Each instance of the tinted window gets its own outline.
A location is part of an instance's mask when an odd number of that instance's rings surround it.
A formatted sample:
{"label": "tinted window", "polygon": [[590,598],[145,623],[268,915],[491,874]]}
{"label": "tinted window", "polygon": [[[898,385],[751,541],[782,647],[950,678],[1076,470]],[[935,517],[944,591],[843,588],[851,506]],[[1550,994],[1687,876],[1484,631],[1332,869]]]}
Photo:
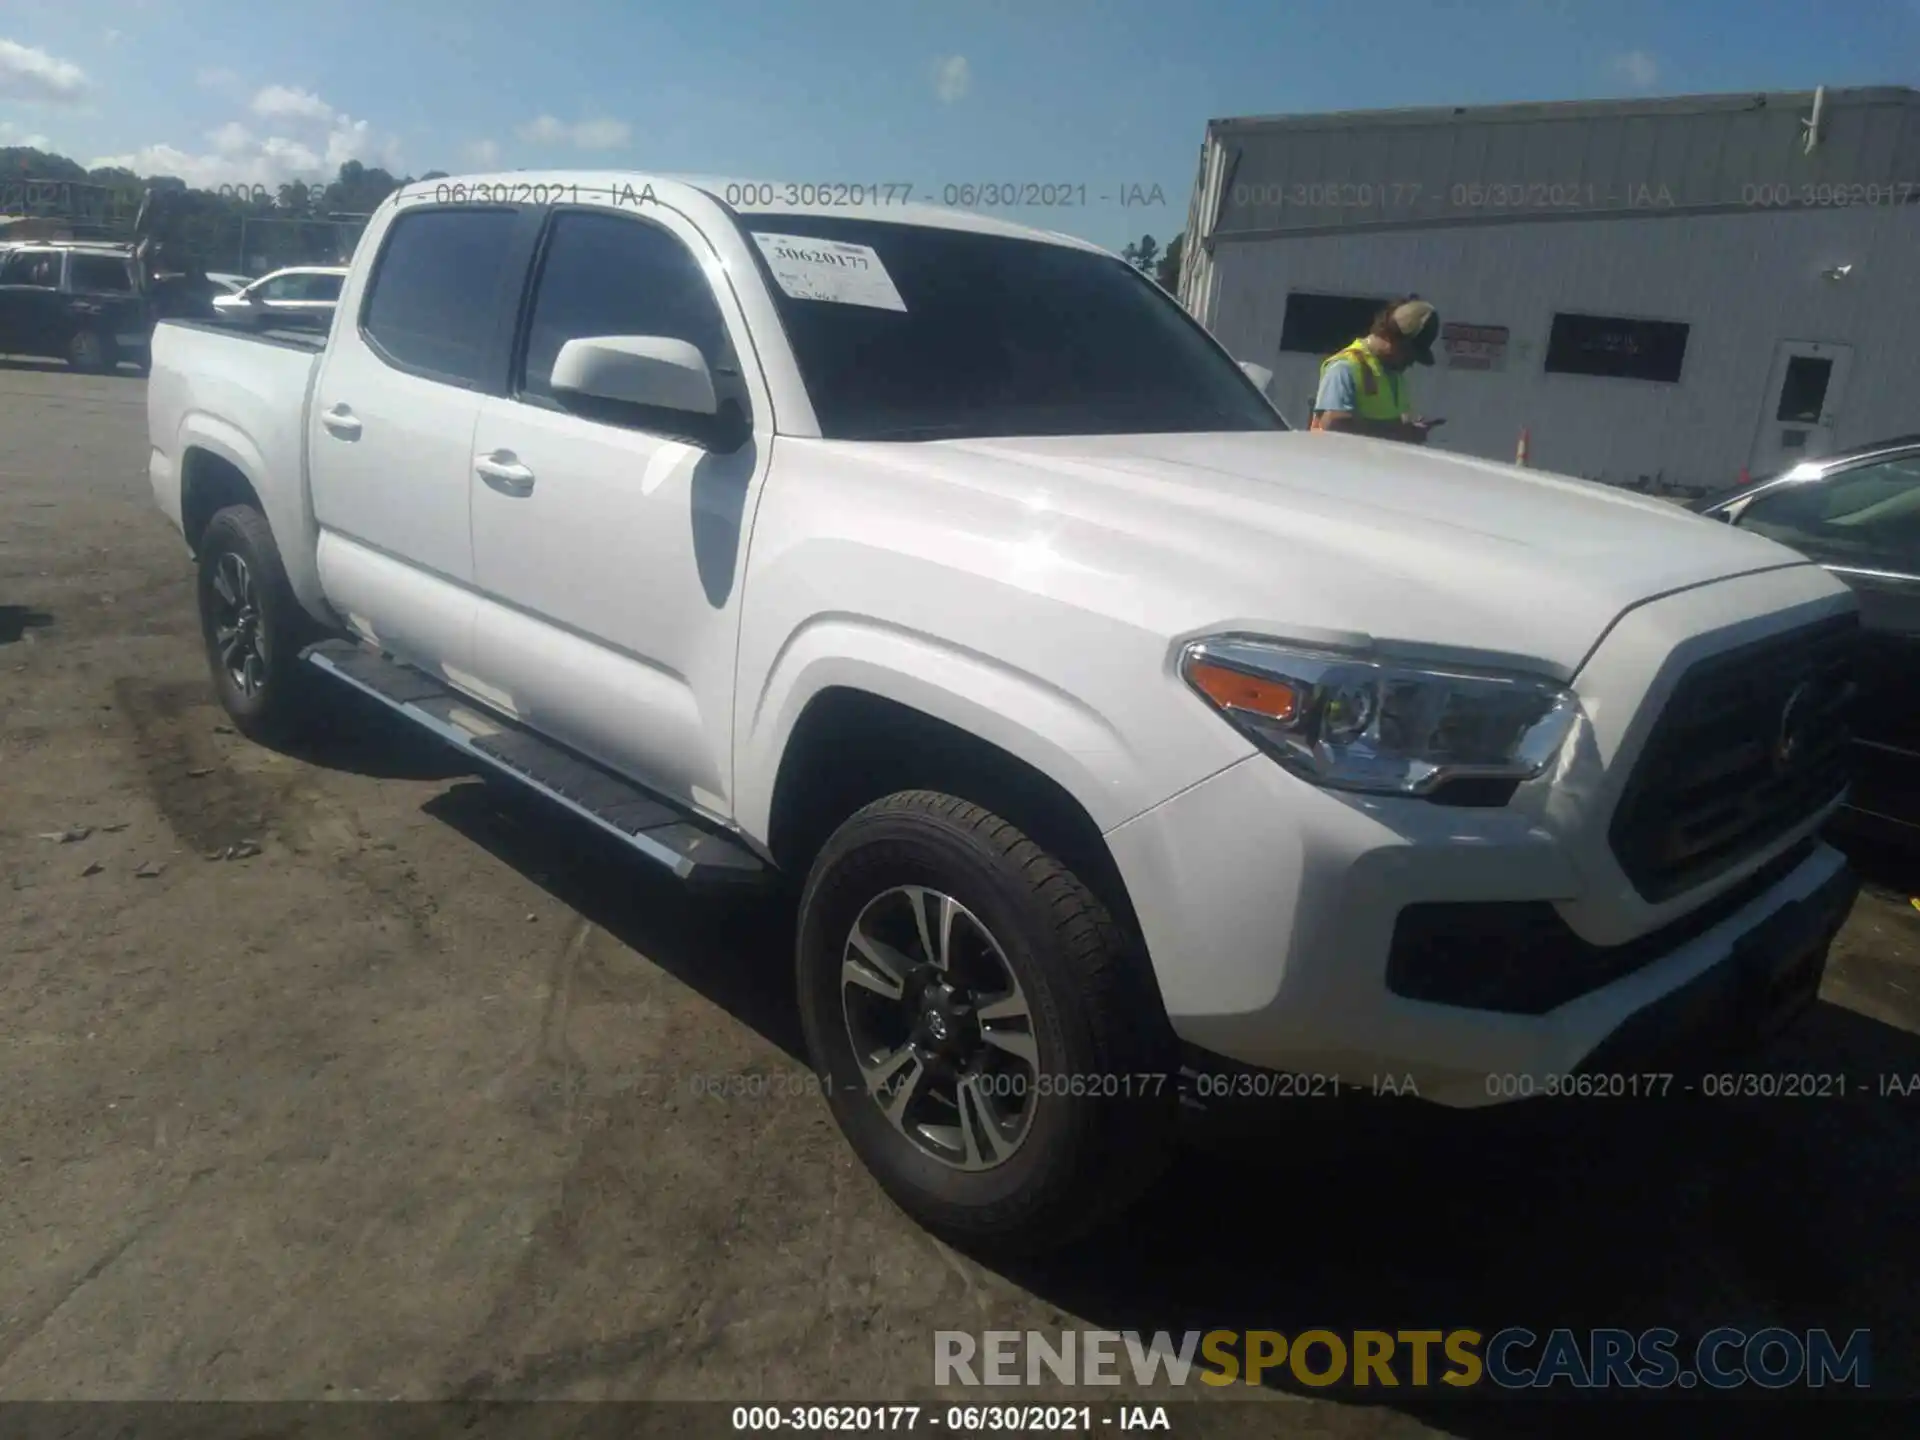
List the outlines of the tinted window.
{"label": "tinted window", "polygon": [[133,286],[127,263],[113,256],[74,254],[70,261],[70,284],[73,291],[91,293],[131,293]]}
{"label": "tinted window", "polygon": [[1737,523],[1829,563],[1920,574],[1920,456],[1855,467],[1822,481],[1786,482],[1752,499]]}
{"label": "tinted window", "polygon": [[705,274],[691,252],[671,234],[643,221],[615,215],[564,212],[555,219],[545,250],[525,351],[522,393],[549,397],[552,366],[562,346],[570,339],[601,336],[663,336],[693,343],[715,371],[736,369],[722,317]]}
{"label": "tinted window", "polygon": [[1375,315],[1389,303],[1389,299],[1312,294],[1296,292],[1288,295],[1280,344],[1282,352],[1306,353],[1322,358],[1337,352],[1368,332]]}
{"label": "tinted window", "polygon": [[441,210],[404,214],[393,223],[383,245],[362,322],[365,333],[389,361],[458,383],[474,384],[481,380],[498,313],[497,303],[517,216],[510,210]]}
{"label": "tinted window", "polygon": [[322,274],[307,277],[306,292],[303,298],[312,301],[322,302],[337,301],[342,287],[342,276]]}
{"label": "tinted window", "polygon": [[0,285],[55,287],[58,283],[58,262],[56,257],[43,252],[19,252],[7,258],[0,270]]}
{"label": "tinted window", "polygon": [[1554,315],[1544,367],[1547,372],[1636,379],[1673,383],[1679,381],[1690,327],[1679,323],[1562,313]]}
{"label": "tinted window", "polygon": [[750,249],[760,253],[753,232],[869,247],[905,309],[789,296],[767,271],[767,279],[825,436],[846,439],[929,439],[941,437],[1279,430],[1287,428],[1248,379],[1165,292],[1116,258],[1067,246],[975,232],[812,215],[749,215],[743,221]]}
{"label": "tinted window", "polygon": [[268,301],[287,301],[296,298],[295,287],[298,276],[282,276],[261,284],[254,293],[260,299]]}

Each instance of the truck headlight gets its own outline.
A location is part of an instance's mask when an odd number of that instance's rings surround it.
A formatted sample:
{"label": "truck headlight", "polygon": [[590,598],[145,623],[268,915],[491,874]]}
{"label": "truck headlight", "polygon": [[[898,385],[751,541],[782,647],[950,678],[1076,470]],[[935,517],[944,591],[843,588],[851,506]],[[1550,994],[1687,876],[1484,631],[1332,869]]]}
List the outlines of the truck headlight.
{"label": "truck headlight", "polygon": [[1228,636],[1193,642],[1183,649],[1179,668],[1185,681],[1227,721],[1294,773],[1321,786],[1374,793],[1425,795],[1451,780],[1468,778],[1519,782],[1537,777],[1552,764],[1579,714],[1577,699],[1564,687],[1542,679],[1463,669],[1422,667],[1296,647],[1250,637]]}

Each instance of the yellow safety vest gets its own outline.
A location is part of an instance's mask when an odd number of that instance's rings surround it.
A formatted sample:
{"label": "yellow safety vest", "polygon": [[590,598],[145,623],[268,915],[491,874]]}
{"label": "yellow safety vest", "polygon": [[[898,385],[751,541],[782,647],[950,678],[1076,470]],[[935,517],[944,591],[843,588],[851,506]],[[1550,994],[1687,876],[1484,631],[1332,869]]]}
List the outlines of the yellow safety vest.
{"label": "yellow safety vest", "polygon": [[[1337,363],[1352,364],[1356,370],[1357,414],[1362,420],[1399,421],[1407,412],[1404,378],[1401,374],[1387,371],[1362,337],[1322,362],[1319,373],[1323,380],[1328,367]],[[1314,409],[1310,429],[1321,429],[1320,412]]]}

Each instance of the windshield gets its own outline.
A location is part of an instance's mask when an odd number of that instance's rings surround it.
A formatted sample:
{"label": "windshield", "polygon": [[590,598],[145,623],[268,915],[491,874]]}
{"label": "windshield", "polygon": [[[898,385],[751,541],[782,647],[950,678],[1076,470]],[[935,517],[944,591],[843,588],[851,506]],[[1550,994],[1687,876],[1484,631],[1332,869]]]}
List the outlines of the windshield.
{"label": "windshield", "polygon": [[1787,482],[1753,499],[1739,518],[1740,525],[1799,550],[1813,558],[1830,564],[1870,567],[1908,575],[1920,570],[1920,457],[1907,456],[1846,471],[1821,482]]}
{"label": "windshield", "polygon": [[[809,215],[749,214],[740,220],[759,259],[826,438],[892,440],[1053,435],[1283,430],[1287,427],[1246,376],[1164,292],[1117,258],[1066,246],[971,231]],[[832,272],[830,253],[856,269],[851,279]]]}

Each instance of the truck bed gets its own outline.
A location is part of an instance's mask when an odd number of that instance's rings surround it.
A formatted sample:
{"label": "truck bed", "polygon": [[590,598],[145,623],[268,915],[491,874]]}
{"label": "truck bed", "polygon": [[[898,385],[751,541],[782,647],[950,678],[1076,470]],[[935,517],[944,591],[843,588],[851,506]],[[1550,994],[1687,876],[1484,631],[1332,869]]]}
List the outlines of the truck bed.
{"label": "truck bed", "polygon": [[326,334],[310,327],[265,327],[247,326],[215,320],[198,318],[171,317],[156,322],[156,330],[160,324],[173,326],[318,353],[326,344]]}
{"label": "truck bed", "polygon": [[148,398],[151,479],[163,512],[181,526],[180,496],[208,455],[252,478],[261,506],[270,521],[295,593],[311,611],[324,614],[324,602],[313,560],[317,538],[306,490],[306,411],[326,336],[294,331],[255,331],[207,321],[171,319],[154,327]]}

